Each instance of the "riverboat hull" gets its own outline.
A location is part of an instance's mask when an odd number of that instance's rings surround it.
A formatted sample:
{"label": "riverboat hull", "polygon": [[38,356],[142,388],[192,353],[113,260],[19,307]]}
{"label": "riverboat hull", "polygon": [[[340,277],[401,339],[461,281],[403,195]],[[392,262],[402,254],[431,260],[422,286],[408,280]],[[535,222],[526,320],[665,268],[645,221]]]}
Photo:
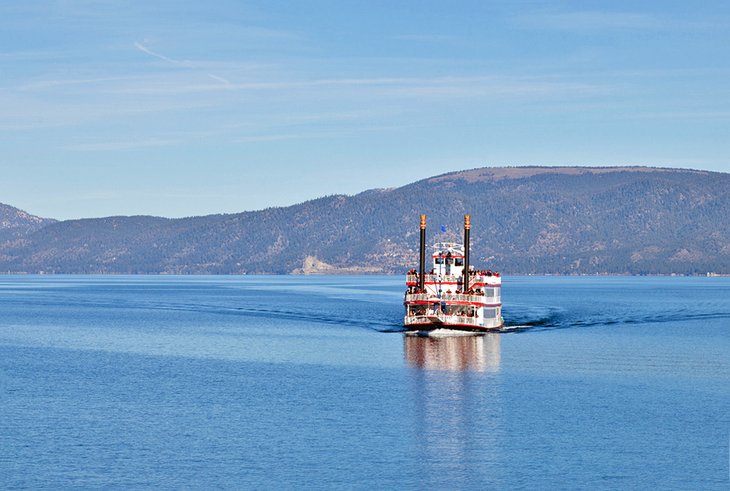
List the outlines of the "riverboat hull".
{"label": "riverboat hull", "polygon": [[443,242],[433,245],[434,252],[431,256],[430,272],[426,271],[425,237],[426,217],[422,214],[421,219],[420,257],[419,268],[410,270],[406,277],[406,290],[404,298],[404,327],[409,331],[430,331],[446,329],[476,333],[482,333],[499,331],[505,326],[501,314],[501,274],[489,270],[478,270],[469,264],[469,246],[470,216],[464,215],[464,244],[448,243]]}
{"label": "riverboat hull", "polygon": [[478,326],[467,324],[454,324],[437,321],[431,321],[433,322],[411,323],[405,323],[404,326],[407,330],[407,332],[426,332],[445,329],[473,333],[479,333],[496,332],[502,330],[504,326],[503,321],[493,326]]}

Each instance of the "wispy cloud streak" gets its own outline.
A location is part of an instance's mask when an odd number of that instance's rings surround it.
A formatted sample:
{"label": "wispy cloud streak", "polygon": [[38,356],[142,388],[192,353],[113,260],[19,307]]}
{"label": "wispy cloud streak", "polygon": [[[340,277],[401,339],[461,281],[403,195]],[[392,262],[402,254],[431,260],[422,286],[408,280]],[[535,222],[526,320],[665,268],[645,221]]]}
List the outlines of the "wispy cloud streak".
{"label": "wispy cloud streak", "polygon": [[29,82],[17,88],[20,90],[27,90],[46,89],[58,87],[84,85],[88,85],[103,84],[109,82],[115,82],[133,80],[139,78],[134,76],[127,76],[123,77],[102,77],[83,79],[56,79],[42,80],[34,82]]}
{"label": "wispy cloud streak", "polygon": [[221,84],[189,83],[190,81],[168,78],[152,81],[144,86],[135,86],[113,89],[112,92],[135,94],[174,94],[215,92],[223,90],[252,91],[280,91],[352,89],[355,93],[388,95],[404,97],[416,96],[453,97],[573,93],[605,93],[610,90],[605,84],[576,82],[568,80],[556,80],[552,77],[534,78],[495,76],[478,76],[474,77],[387,77],[298,80],[279,80],[232,83],[226,79],[221,78]]}
{"label": "wispy cloud streak", "polygon": [[[134,41],[134,45],[136,48],[144,53],[175,65],[191,68],[197,68],[193,62],[186,60],[177,60],[164,55],[152,50],[138,41]],[[211,73],[206,73],[206,76],[216,81],[221,83],[226,87],[231,85],[231,82],[225,78]]]}
{"label": "wispy cloud streak", "polygon": [[150,49],[144,45],[140,43],[135,41],[134,46],[139,50],[149,55],[176,65],[190,66],[190,61],[184,61],[176,60],[156,52]]}
{"label": "wispy cloud streak", "polygon": [[233,139],[234,142],[241,143],[254,143],[290,140],[313,139],[321,139],[342,138],[356,136],[363,133],[380,132],[389,132],[411,128],[420,126],[416,124],[402,125],[376,125],[370,126],[352,127],[348,129],[317,131],[264,134],[241,136]]}
{"label": "wispy cloud streak", "polygon": [[105,142],[80,144],[68,145],[64,147],[66,150],[79,151],[116,151],[140,149],[154,147],[158,147],[174,145],[181,143],[181,140],[171,139],[161,139],[152,138],[148,139],[134,140],[125,141]]}
{"label": "wispy cloud streak", "polygon": [[585,10],[583,11],[543,11],[529,13],[518,17],[519,23],[529,27],[569,31],[583,32],[617,30],[692,30],[724,27],[728,27],[728,21],[720,19],[700,18],[680,18],[664,16],[660,14],[650,13]]}

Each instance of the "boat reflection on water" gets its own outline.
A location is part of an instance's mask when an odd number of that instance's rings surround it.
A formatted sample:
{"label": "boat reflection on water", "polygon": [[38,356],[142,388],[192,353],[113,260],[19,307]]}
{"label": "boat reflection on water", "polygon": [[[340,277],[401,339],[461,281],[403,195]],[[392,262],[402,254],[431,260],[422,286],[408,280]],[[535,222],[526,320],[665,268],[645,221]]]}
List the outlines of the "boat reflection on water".
{"label": "boat reflection on water", "polygon": [[[481,335],[457,335],[441,337],[430,337],[411,335],[404,335],[404,356],[406,364],[414,369],[409,370],[413,410],[411,414],[416,472],[421,482],[419,488],[446,489],[472,489],[480,482],[479,488],[498,488],[504,477],[504,404],[501,396],[500,351],[500,333],[488,333]],[[477,454],[480,465],[473,465]]]}
{"label": "boat reflection on water", "polygon": [[488,333],[481,335],[462,335],[434,337],[428,336],[404,335],[404,356],[408,365],[427,370],[469,371],[480,372],[497,372],[500,368],[500,333]]}

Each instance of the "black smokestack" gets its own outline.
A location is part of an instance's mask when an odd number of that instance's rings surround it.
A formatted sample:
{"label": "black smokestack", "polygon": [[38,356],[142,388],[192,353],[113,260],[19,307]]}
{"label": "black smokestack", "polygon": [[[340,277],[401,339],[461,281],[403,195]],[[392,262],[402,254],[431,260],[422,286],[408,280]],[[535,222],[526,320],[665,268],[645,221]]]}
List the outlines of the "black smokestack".
{"label": "black smokestack", "polygon": [[426,238],[426,215],[420,215],[420,249],[419,272],[419,288],[422,292],[424,290],[425,268],[425,252],[426,246],[425,242]]}
{"label": "black smokestack", "polygon": [[470,230],[471,226],[470,221],[470,215],[465,215],[464,218],[464,272],[463,270],[464,279],[463,283],[464,285],[463,292],[467,293],[469,289],[469,265],[470,243]]}

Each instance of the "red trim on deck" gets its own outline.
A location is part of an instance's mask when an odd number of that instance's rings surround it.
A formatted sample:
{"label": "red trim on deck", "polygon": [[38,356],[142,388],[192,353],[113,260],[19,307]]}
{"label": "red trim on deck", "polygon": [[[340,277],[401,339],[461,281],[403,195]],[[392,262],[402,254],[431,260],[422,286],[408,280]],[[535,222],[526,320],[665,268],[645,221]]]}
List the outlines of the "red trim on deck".
{"label": "red trim on deck", "polygon": [[424,300],[408,301],[404,301],[404,306],[411,305],[430,305],[437,304],[446,303],[446,305],[466,305],[488,307],[498,307],[502,305],[502,303],[492,304],[473,302],[462,301],[446,300],[436,299],[438,300]]}
{"label": "red trim on deck", "polygon": [[[479,282],[469,282],[472,287],[478,285],[491,288],[497,288],[503,286],[500,284],[490,284]],[[459,282],[424,282],[424,285],[457,285]],[[409,285],[408,281],[406,284]]]}
{"label": "red trim on deck", "polygon": [[[476,282],[470,281],[470,286],[474,287],[477,286],[492,288],[501,288],[502,284],[492,284],[480,282]],[[423,285],[458,285],[458,282],[430,282],[426,281]],[[412,282],[406,281],[406,286],[417,286],[419,282]]]}
{"label": "red trim on deck", "polygon": [[438,323],[416,323],[412,324],[404,325],[403,327],[409,330],[417,330],[412,328],[420,326],[427,326],[433,329],[456,327],[466,328],[472,331],[483,331],[498,330],[502,328],[503,324],[499,326],[493,327],[476,326],[469,324],[460,324]]}

